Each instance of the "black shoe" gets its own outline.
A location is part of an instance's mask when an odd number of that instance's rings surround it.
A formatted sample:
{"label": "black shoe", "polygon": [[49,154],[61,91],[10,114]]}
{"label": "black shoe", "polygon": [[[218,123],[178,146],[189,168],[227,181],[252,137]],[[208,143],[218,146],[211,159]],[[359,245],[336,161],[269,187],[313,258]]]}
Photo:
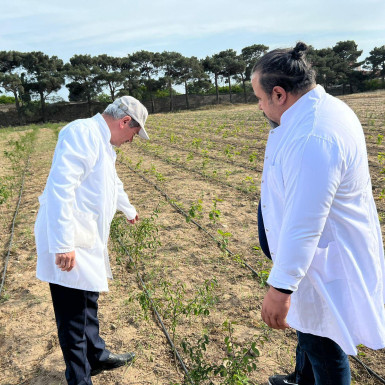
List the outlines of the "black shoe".
{"label": "black shoe", "polygon": [[91,370],[91,376],[94,376],[100,373],[105,370],[111,370],[125,365],[130,366],[133,362],[135,355],[135,353],[131,352],[130,353],[118,354],[110,353],[108,359],[103,361],[100,361],[99,365]]}
{"label": "black shoe", "polygon": [[269,385],[298,385],[296,381],[296,375],[294,371],[293,373],[292,373],[288,375],[276,375],[269,377]]}

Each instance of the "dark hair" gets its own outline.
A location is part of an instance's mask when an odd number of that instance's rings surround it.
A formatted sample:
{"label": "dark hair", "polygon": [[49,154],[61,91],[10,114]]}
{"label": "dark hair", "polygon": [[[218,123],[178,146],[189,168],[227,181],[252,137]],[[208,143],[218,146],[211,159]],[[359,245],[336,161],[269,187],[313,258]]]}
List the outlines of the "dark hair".
{"label": "dark hair", "polygon": [[129,126],[130,128],[139,127],[140,125],[137,121],[130,116],[131,118],[131,122],[130,120]]}
{"label": "dark hair", "polygon": [[315,72],[305,58],[305,53],[309,46],[302,42],[298,42],[294,48],[290,49],[275,49],[262,56],[252,69],[252,74],[258,72],[260,85],[267,94],[271,95],[273,89],[276,85],[284,88],[286,92],[291,92],[295,94],[308,90],[310,86],[315,85]]}

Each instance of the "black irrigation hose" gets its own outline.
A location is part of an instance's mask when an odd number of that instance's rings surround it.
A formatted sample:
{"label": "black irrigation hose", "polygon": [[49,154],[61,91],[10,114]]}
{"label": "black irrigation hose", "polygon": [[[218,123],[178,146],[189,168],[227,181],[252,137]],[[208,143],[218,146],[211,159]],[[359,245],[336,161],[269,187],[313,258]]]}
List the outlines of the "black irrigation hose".
{"label": "black irrigation hose", "polygon": [[[179,206],[175,204],[173,199],[166,193],[157,185],[148,179],[140,173],[136,172],[129,164],[125,164],[130,170],[137,174],[144,180],[151,185],[164,196],[171,206],[175,208],[178,212],[187,218],[188,216]],[[207,230],[194,220],[190,218],[190,221],[195,224],[198,228],[207,234],[221,249],[225,251],[232,256],[234,256],[234,253],[226,247],[225,247]],[[254,275],[258,277],[258,273],[247,263],[242,259],[242,264],[248,268]]]}
{"label": "black irrigation hose", "polygon": [[28,167],[30,159],[30,155],[29,154],[26,164],[26,166],[23,173],[22,178],[20,189],[19,196],[16,208],[14,214],[11,227],[11,233],[10,240],[9,242],[7,255],[6,255],[1,285],[0,286],[0,296],[1,298],[1,293],[5,282],[5,278],[9,261],[10,254],[13,242],[15,223],[19,208],[23,191],[24,187],[24,183],[26,171]]}
{"label": "black irrigation hose", "polygon": [[[243,168],[249,170],[258,172],[262,171],[259,168],[251,166],[236,162],[236,161],[228,159],[222,159],[218,157],[211,155],[205,154],[207,155],[203,155],[199,152],[195,150],[192,150],[175,145],[171,145],[165,144],[165,146],[167,146],[173,149],[180,150],[178,151],[190,152],[198,156],[203,157],[205,156],[209,158],[220,162],[224,162],[228,164],[230,164],[234,166]],[[144,148],[144,146],[140,147],[138,148]],[[161,144],[163,144],[162,141]]]}
{"label": "black irrigation hose", "polygon": [[379,381],[383,384],[385,384],[385,379],[384,379],[375,372],[369,367],[356,357],[354,356],[350,356],[351,358],[360,364],[366,369],[369,374],[373,376]]}
{"label": "black irrigation hose", "polygon": [[191,169],[185,166],[174,161],[169,161],[166,159],[162,158],[159,154],[152,152],[151,151],[147,149],[141,148],[141,150],[147,154],[151,155],[165,163],[170,164],[178,168],[185,170],[189,172],[193,172],[201,176],[206,179],[210,179],[217,183],[234,189],[244,194],[250,198],[255,193],[251,193],[247,191],[241,187],[237,186],[234,186],[231,184],[219,179],[211,177],[203,172],[193,169]]}
{"label": "black irrigation hose", "polygon": [[128,251],[120,239],[119,237],[117,240],[125,252],[136,271],[138,277],[142,286],[143,290],[151,304],[153,310],[158,320],[167,339],[181,366],[187,378],[192,385],[194,384],[190,377],[189,373],[183,361],[172,340],[157,310],[156,306],[153,302],[151,297],[141,276],[138,270],[134,261],[128,252]]}

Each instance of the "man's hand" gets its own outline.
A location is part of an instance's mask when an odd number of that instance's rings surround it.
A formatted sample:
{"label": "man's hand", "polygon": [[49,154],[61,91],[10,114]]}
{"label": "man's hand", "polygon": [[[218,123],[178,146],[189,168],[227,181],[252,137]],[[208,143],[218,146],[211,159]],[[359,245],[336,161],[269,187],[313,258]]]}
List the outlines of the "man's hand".
{"label": "man's hand", "polygon": [[286,317],[288,313],[290,306],[290,294],[281,293],[273,287],[270,288],[263,301],[261,314],[264,322],[270,327],[276,329],[284,329],[289,327],[286,321]]}
{"label": "man's hand", "polygon": [[128,223],[134,224],[139,220],[138,213],[135,218],[127,221],[130,222]]}
{"label": "man's hand", "polygon": [[59,269],[60,268],[62,271],[66,271],[68,272],[72,270],[75,265],[75,251],[70,251],[72,252],[62,253],[57,253],[55,254],[56,258],[55,263]]}

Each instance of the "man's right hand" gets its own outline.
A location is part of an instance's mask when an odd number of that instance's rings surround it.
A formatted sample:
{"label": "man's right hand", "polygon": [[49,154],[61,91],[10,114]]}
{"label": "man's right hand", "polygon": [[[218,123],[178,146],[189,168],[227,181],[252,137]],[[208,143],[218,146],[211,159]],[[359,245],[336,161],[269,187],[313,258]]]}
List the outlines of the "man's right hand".
{"label": "man's right hand", "polygon": [[72,270],[75,265],[75,251],[70,251],[72,252],[62,253],[57,253],[55,254],[56,258],[55,263],[59,269],[60,268],[62,271],[66,271],[68,272]]}

